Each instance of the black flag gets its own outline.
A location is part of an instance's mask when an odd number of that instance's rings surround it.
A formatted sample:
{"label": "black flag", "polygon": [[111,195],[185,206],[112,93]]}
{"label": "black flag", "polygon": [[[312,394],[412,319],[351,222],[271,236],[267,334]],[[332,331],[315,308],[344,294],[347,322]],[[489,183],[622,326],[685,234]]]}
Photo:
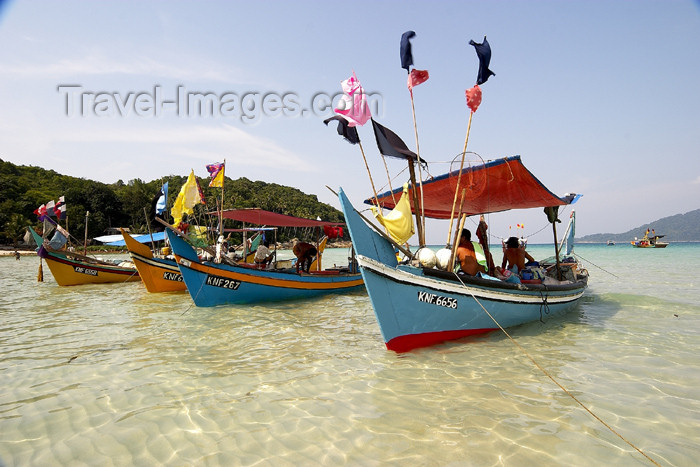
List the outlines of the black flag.
{"label": "black flag", "polygon": [[343,136],[345,140],[352,144],[358,144],[360,141],[358,133],[356,127],[350,127],[348,124],[348,120],[343,117],[339,115],[334,116],[324,120],[324,124],[328,125],[331,120],[337,120],[338,122],[337,131],[339,135]]}
{"label": "black flag", "polygon": [[372,118],[372,122],[376,140],[380,153],[388,157],[392,157],[417,161],[418,157],[414,152],[410,151],[405,143],[404,143],[399,136],[389,129],[381,125]]}
{"label": "black flag", "polygon": [[413,65],[413,61],[411,44],[409,40],[417,35],[414,31],[407,31],[402,35],[400,45],[400,49],[401,67],[409,71],[410,66]]}
{"label": "black flag", "polygon": [[159,232],[165,229],[155,220],[158,216],[157,211],[157,204],[160,198],[160,197],[164,195],[162,187],[151,201],[150,209],[149,214],[149,220],[154,231]]}
{"label": "black flag", "polygon": [[480,85],[486,82],[491,75],[496,75],[488,67],[490,63],[491,55],[491,51],[489,43],[487,41],[485,35],[483,43],[477,43],[471,39],[469,44],[474,46],[479,59],[479,67],[476,85]]}

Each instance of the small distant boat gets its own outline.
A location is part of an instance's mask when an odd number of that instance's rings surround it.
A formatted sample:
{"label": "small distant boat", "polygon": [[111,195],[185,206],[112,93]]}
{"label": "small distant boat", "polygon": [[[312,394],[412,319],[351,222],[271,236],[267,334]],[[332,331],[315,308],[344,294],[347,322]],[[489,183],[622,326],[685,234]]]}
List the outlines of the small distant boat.
{"label": "small distant boat", "polygon": [[54,250],[34,229],[28,227],[37,245],[37,254],[45,260],[57,284],[61,286],[67,286],[100,283],[112,283],[136,281],[141,281],[138,271],[132,262],[124,261],[111,261],[101,260],[65,250]]}
{"label": "small distant boat", "polygon": [[615,244],[616,243],[612,240],[608,240],[606,244],[608,245],[606,246],[614,246]]}
{"label": "small distant boat", "polygon": [[641,240],[636,239],[630,242],[633,247],[640,248],[665,248],[670,244],[667,242],[658,241],[666,235],[656,235],[652,229],[651,233],[648,228]]}

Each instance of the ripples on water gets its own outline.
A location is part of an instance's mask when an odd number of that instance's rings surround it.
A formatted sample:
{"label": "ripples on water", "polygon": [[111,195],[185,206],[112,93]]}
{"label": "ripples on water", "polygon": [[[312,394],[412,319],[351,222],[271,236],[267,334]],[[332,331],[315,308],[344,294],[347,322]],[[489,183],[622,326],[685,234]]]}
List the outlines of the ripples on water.
{"label": "ripples on water", "polygon": [[[501,332],[399,355],[386,350],[365,292],[271,305],[196,308],[186,293],[148,294],[139,282],[58,288],[44,264],[44,283],[36,283],[38,257],[23,257],[21,261],[0,257],[0,282],[4,294],[0,312],[0,465],[409,465],[649,465],[648,461],[595,420],[540,371]],[[513,337],[558,381],[612,427],[662,465],[692,465],[700,455],[700,383],[698,279],[676,265],[699,263],[700,247],[673,244],[664,251],[635,250],[630,247],[578,246],[578,253],[590,261],[591,285],[581,304],[570,313],[509,330]],[[549,250],[530,247],[536,258],[547,255]],[[347,252],[331,249],[340,262]]]}

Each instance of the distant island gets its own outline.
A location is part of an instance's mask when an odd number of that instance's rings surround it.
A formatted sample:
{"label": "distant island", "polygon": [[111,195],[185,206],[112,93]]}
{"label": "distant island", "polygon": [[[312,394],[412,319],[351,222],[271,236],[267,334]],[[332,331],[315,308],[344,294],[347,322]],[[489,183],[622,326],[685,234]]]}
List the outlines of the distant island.
{"label": "distant island", "polygon": [[587,235],[576,239],[576,242],[583,243],[604,243],[611,240],[617,243],[624,243],[629,242],[636,237],[641,238],[647,229],[653,229],[657,235],[664,235],[663,241],[674,242],[683,242],[700,241],[700,208],[683,214],[679,214],[659,219],[649,223],[641,225],[623,233],[603,233]]}

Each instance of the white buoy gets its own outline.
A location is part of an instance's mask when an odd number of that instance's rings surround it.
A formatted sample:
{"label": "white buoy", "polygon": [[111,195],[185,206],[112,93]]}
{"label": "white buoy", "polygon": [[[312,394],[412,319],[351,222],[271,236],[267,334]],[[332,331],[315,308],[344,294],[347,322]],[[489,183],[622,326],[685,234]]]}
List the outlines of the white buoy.
{"label": "white buoy", "polygon": [[416,258],[418,259],[420,265],[427,268],[433,268],[436,264],[437,259],[434,251],[426,247],[422,247],[424,248],[419,249],[416,254]]}
{"label": "white buoy", "polygon": [[439,269],[444,270],[448,270],[450,261],[452,255],[452,251],[447,248],[441,248],[436,254],[436,264]]}

